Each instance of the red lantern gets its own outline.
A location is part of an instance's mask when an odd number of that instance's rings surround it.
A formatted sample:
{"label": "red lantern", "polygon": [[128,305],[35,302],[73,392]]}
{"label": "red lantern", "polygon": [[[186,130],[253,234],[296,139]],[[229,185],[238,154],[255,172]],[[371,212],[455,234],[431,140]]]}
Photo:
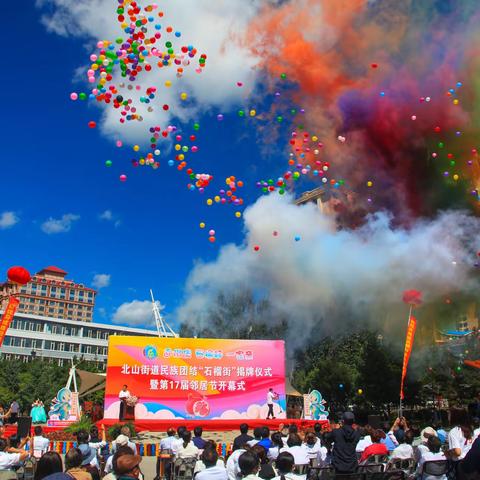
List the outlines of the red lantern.
{"label": "red lantern", "polygon": [[10,268],[7,272],[7,276],[10,281],[16,283],[20,285],[24,285],[30,282],[31,276],[29,272],[24,268],[20,266],[15,266]]}
{"label": "red lantern", "polygon": [[406,303],[415,307],[419,306],[422,302],[422,292],[417,290],[405,290],[403,294],[403,301]]}

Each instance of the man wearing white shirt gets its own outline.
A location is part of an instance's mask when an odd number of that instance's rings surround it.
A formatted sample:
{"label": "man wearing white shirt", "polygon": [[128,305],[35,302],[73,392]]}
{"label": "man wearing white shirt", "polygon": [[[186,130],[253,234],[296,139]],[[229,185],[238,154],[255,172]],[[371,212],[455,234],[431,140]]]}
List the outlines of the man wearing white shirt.
{"label": "man wearing white shirt", "polygon": [[446,475],[430,475],[423,473],[423,466],[425,462],[432,461],[439,461],[446,460],[444,453],[440,451],[441,443],[437,436],[431,436],[427,442],[428,451],[423,451],[420,457],[417,467],[416,473],[418,478],[422,480],[446,480]]}
{"label": "man wearing white shirt", "polygon": [[160,443],[160,447],[161,451],[173,451],[173,443],[177,440],[175,436],[175,431],[172,427],[167,430],[167,437],[163,438]]}
{"label": "man wearing white shirt", "polygon": [[6,450],[8,447],[8,441],[4,438],[0,438],[0,470],[8,470],[21,465],[21,461],[22,462],[27,459],[29,455],[26,451],[22,450],[18,452],[14,453],[7,453]]}
{"label": "man wearing white shirt", "polygon": [[125,385],[123,385],[122,389],[119,393],[119,398],[121,402],[120,405],[119,420],[123,422],[125,414],[126,406],[126,400],[129,396],[130,398],[130,392],[128,391],[128,387],[125,383]]}
{"label": "man wearing white shirt", "polygon": [[33,456],[37,459],[41,458],[41,456],[49,450],[50,442],[48,438],[43,437],[43,430],[41,426],[35,426],[34,431],[34,436],[31,441],[31,446],[30,446]]}
{"label": "man wearing white shirt", "polygon": [[266,419],[270,419],[270,415],[274,420],[275,418],[273,408],[274,404],[274,400],[276,397],[275,392],[274,394],[273,388],[269,388],[269,390],[267,393],[267,399],[268,413]]}
{"label": "man wearing white shirt", "polygon": [[201,456],[201,459],[205,465],[205,469],[198,472],[195,476],[195,480],[228,480],[227,470],[226,470],[225,466],[218,464],[218,455],[214,448],[209,447],[204,450]]}
{"label": "man wearing white shirt", "polygon": [[293,456],[295,461],[295,465],[304,465],[309,464],[310,461],[306,447],[302,444],[302,440],[298,434],[290,434],[287,443],[288,447],[280,449],[280,453],[284,452],[288,452]]}
{"label": "man wearing white shirt", "polygon": [[406,430],[404,437],[404,442],[394,449],[391,455],[391,460],[406,460],[414,458],[414,454],[412,445],[414,438],[414,433],[410,430]]}
{"label": "man wearing white shirt", "polygon": [[240,468],[238,463],[239,457],[247,451],[243,449],[238,449],[233,452],[228,459],[226,464],[227,474],[229,480],[237,480],[240,473]]}

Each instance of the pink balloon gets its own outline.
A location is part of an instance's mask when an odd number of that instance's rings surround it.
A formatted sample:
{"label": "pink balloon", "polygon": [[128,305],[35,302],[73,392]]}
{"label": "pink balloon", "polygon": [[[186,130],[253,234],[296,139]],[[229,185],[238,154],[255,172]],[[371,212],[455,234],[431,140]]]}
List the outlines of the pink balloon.
{"label": "pink balloon", "polygon": [[120,175],[119,179],[121,180],[119,181],[125,182],[127,180],[127,176],[123,174],[121,175]]}
{"label": "pink balloon", "polygon": [[78,94],[74,92],[73,91],[70,95],[70,99],[74,101],[78,99]]}

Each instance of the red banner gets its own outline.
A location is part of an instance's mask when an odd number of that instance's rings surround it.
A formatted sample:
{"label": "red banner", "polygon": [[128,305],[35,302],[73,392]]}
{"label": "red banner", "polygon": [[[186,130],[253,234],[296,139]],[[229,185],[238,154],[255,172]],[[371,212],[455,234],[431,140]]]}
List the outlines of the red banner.
{"label": "red banner", "polygon": [[0,348],[3,343],[4,338],[12,320],[13,320],[15,313],[19,304],[19,300],[15,297],[11,296],[9,300],[8,304],[0,321]]}
{"label": "red banner", "polygon": [[404,353],[402,373],[400,391],[400,399],[403,400],[404,398],[404,382],[406,377],[407,369],[411,352],[413,347],[414,338],[416,329],[416,321],[415,317],[411,316],[408,324],[407,331]]}

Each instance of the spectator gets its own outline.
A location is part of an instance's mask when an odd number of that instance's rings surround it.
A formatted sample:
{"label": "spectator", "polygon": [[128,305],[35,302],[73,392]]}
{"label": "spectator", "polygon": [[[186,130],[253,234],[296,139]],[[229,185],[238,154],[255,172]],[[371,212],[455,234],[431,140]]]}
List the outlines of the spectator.
{"label": "spectator", "polygon": [[182,446],[183,442],[183,434],[188,431],[187,427],[185,426],[179,426],[177,429],[177,437],[172,443],[172,453],[176,455],[179,448]]}
{"label": "spectator", "polygon": [[[106,474],[110,474],[114,469],[114,461],[120,456],[128,454],[132,455],[136,453],[127,445],[123,445],[118,447],[114,455],[111,455],[107,460],[105,464],[104,471]],[[115,478],[115,476],[112,472],[112,477]]]}
{"label": "spectator", "polygon": [[275,463],[277,470],[280,475],[275,477],[274,480],[297,480],[304,479],[304,476],[294,474],[293,470],[295,463],[293,455],[288,452],[281,452],[278,457]]}
{"label": "spectator", "polygon": [[9,411],[9,423],[13,424],[17,423],[18,416],[20,411],[20,407],[19,403],[15,400],[13,400],[10,406]]}
{"label": "spectator", "polygon": [[251,451],[246,451],[239,456],[238,462],[242,480],[258,480],[257,474],[259,470],[260,465],[259,460],[256,454]]}
{"label": "spectator", "polygon": [[470,449],[473,443],[473,432],[471,426],[465,422],[463,425],[453,428],[448,434],[448,439],[449,449],[452,460],[457,461],[463,459],[466,455]]}
{"label": "spectator", "polygon": [[116,465],[115,474],[117,478],[126,479],[132,478],[134,479],[138,479],[141,473],[140,466],[142,459],[141,455],[123,455],[117,458]]}
{"label": "spectator", "polygon": [[0,425],[3,425],[8,422],[7,421],[10,414],[10,411],[5,411],[3,405],[0,405]]}
{"label": "spectator", "polygon": [[194,428],[194,436],[193,440],[192,440],[194,444],[199,450],[203,450],[206,444],[206,442],[202,437],[203,430],[202,427],[198,426]]}
{"label": "spectator", "polygon": [[322,446],[321,440],[316,436],[314,432],[310,432],[306,434],[304,441],[304,446],[306,450],[307,455],[310,461],[315,461],[317,465],[324,465],[326,460],[328,451],[326,447]]}
{"label": "spectator", "polygon": [[271,437],[272,443],[272,447],[270,447],[267,453],[267,455],[270,460],[274,460],[278,457],[280,449],[284,448],[285,445],[284,445],[281,433],[279,432],[274,432]]}
{"label": "spectator", "polygon": [[254,438],[247,434],[249,433],[248,432],[249,428],[247,424],[243,422],[240,426],[240,435],[239,435],[234,439],[233,444],[233,451],[237,450],[241,448],[246,444]]}
{"label": "spectator", "polygon": [[173,447],[172,449],[173,444],[176,440],[175,434],[175,430],[173,428],[169,428],[167,431],[167,437],[163,438],[160,443],[160,447],[161,451],[166,452],[173,451]]}
{"label": "spectator", "polygon": [[327,438],[333,444],[332,459],[332,465],[337,473],[354,473],[357,467],[356,447],[360,437],[360,433],[352,427],[355,418],[352,412],[345,412],[343,415],[343,426],[332,431]]}
{"label": "spectator", "polygon": [[259,460],[260,466],[258,473],[258,477],[265,480],[270,480],[274,478],[276,474],[273,468],[268,459],[267,454],[267,450],[259,443],[252,448],[252,452],[257,456]]}
{"label": "spectator", "polygon": [[81,466],[82,466],[83,457],[81,451],[77,448],[71,448],[67,453],[65,457],[65,471],[72,477],[76,480],[92,480],[92,475],[84,470]]}
{"label": "spectator", "polygon": [[385,444],[388,452],[393,451],[399,443],[396,438],[394,434],[394,429],[398,429],[398,426],[400,422],[400,418],[397,418],[391,428],[388,422],[384,422],[382,426],[382,430],[386,436],[380,442]]}
{"label": "spectator", "polygon": [[459,467],[457,473],[457,477],[461,480],[475,480],[480,478],[480,438],[477,438],[473,443],[471,448],[463,460],[459,463]]}
{"label": "spectator", "polygon": [[314,424],[314,432],[318,439],[319,437],[320,441],[322,437],[322,425],[318,422]]}
{"label": "spectator", "polygon": [[386,435],[383,430],[377,429],[371,433],[372,444],[366,448],[362,454],[360,459],[360,463],[366,462],[371,456],[378,455],[388,455],[388,450],[386,444],[381,441],[385,439]]}
{"label": "spectator", "polygon": [[201,456],[201,460],[205,466],[204,470],[198,472],[195,476],[195,480],[228,480],[227,471],[222,461],[219,466],[219,459],[216,450],[207,444]]}
{"label": "spectator", "polygon": [[43,431],[42,427],[38,425],[34,427],[34,436],[31,441],[30,450],[35,458],[38,459],[44,454],[48,451],[50,442],[49,439],[43,436]]}
{"label": "spectator", "polygon": [[0,470],[6,470],[16,467],[20,466],[23,461],[28,458],[29,455],[28,452],[24,451],[12,453],[7,453],[7,449],[8,443],[6,438],[0,438]]}
{"label": "spectator", "polygon": [[297,433],[290,433],[287,443],[287,446],[280,450],[280,453],[286,451],[293,455],[296,465],[304,465],[309,463],[309,457],[308,459],[307,449],[302,445],[302,441],[300,437]]}
{"label": "spectator", "polygon": [[237,480],[240,475],[240,468],[238,462],[240,456],[251,448],[247,445],[245,445],[245,448],[241,448],[236,450],[231,454],[226,463],[227,473],[229,480]]}
{"label": "spectator", "polygon": [[253,431],[254,437],[253,439],[247,442],[247,444],[251,447],[252,447],[256,444],[261,441],[262,437],[262,427],[255,427]]}
{"label": "spectator", "polygon": [[472,420],[473,431],[473,435],[474,441],[479,435],[480,437],[480,418],[478,417],[474,417]]}
{"label": "spectator", "polygon": [[258,445],[261,445],[267,452],[273,445],[273,444],[269,437],[270,437],[270,429],[266,426],[265,426],[261,428],[261,439],[258,443]]}
{"label": "spectator", "polygon": [[88,441],[88,433],[84,431],[80,431],[77,435],[78,448],[82,456],[82,460],[81,467],[87,472],[91,474],[93,480],[100,480],[99,465],[97,457],[97,450],[89,446]]}
{"label": "spectator", "polygon": [[416,462],[418,463],[423,453],[429,451],[427,444],[428,440],[431,436],[437,437],[436,431],[431,427],[426,427],[421,431],[420,436],[421,443],[417,446],[416,451],[414,448],[414,457]]}
{"label": "spectator", "polygon": [[413,431],[407,430],[404,435],[404,441],[392,452],[391,457],[394,460],[399,460],[414,459],[414,454],[412,445],[414,438]]}
{"label": "spectator", "polygon": [[[202,459],[203,451],[198,461],[196,462],[194,470],[194,476],[199,472],[200,472],[206,469],[206,466]],[[211,440],[210,440],[206,442],[206,444],[204,450],[209,449],[213,450],[217,453],[217,446],[215,442]],[[225,467],[225,463],[222,459],[218,458],[218,453],[217,455],[217,466],[226,468]]]}
{"label": "spectator", "polygon": [[176,454],[177,458],[196,458],[199,454],[199,450],[191,440],[191,432],[185,431],[182,436],[183,442],[177,450]]}
{"label": "spectator", "polygon": [[423,450],[418,463],[416,472],[418,480],[446,480],[446,475],[437,476],[424,474],[423,471],[423,466],[425,462],[431,461],[446,460],[444,453],[440,451],[441,443],[437,436],[431,435],[427,441],[427,445],[428,451]]}
{"label": "spectator", "polygon": [[118,448],[126,446],[128,446],[132,451],[134,455],[137,452],[136,445],[135,443],[130,441],[129,437],[123,434],[119,434],[115,440],[112,444],[112,450],[115,454]]}
{"label": "spectator", "polygon": [[62,460],[60,456],[57,452],[51,451],[45,453],[40,459],[37,463],[35,471],[34,480],[41,480],[50,476],[54,474],[63,473],[63,465]]}
{"label": "spectator", "polygon": [[26,437],[22,439],[15,434],[9,437],[8,442],[8,446],[9,444],[7,451],[9,453],[20,453],[24,451],[24,448],[27,443],[31,441],[30,437]]}
{"label": "spectator", "polygon": [[361,436],[361,437],[358,443],[357,442],[356,451],[358,453],[363,453],[363,452],[368,446],[372,445],[371,434],[374,430],[370,425],[366,425],[363,429],[358,430]]}

